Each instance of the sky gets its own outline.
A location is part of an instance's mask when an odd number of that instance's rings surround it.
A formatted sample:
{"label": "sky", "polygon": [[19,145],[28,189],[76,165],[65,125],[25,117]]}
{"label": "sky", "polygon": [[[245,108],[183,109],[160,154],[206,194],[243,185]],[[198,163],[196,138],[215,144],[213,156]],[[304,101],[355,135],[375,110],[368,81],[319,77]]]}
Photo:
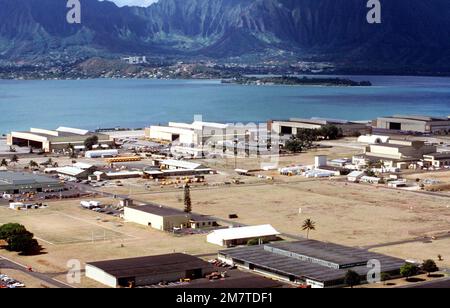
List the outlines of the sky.
{"label": "sky", "polygon": [[130,5],[143,6],[147,6],[155,2],[157,2],[157,0],[108,0],[114,2],[119,6]]}

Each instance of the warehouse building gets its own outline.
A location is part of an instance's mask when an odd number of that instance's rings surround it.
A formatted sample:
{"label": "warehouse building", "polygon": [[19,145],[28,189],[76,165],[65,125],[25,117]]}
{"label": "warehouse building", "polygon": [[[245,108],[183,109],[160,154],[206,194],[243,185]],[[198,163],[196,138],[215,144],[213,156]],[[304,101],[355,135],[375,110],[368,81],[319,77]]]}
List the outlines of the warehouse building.
{"label": "warehouse building", "polygon": [[398,140],[391,139],[387,143],[373,144],[368,145],[365,150],[365,153],[361,155],[354,155],[352,162],[358,166],[365,166],[374,162],[382,162],[386,168],[394,168],[407,169],[410,165],[414,165],[423,159],[425,155],[436,153],[437,149],[436,146],[426,144],[424,141],[418,141]]}
{"label": "warehouse building", "polygon": [[342,130],[343,136],[351,136],[356,133],[365,134],[370,132],[370,126],[365,123],[353,122],[344,120],[334,119],[314,118],[308,119],[292,118],[288,120],[274,120],[269,123],[273,133],[280,135],[296,135],[299,129],[320,129],[328,125],[332,125],[337,127]]}
{"label": "warehouse building", "polygon": [[85,269],[87,277],[112,288],[148,286],[162,282],[174,282],[183,279],[199,279],[213,272],[214,268],[211,264],[196,257],[184,254],[176,253],[172,254],[134,258],[95,262],[91,262],[87,263]]}
{"label": "warehouse building", "polygon": [[26,173],[12,172],[0,171],[0,193],[13,194],[18,194],[32,192],[59,191],[63,190],[63,184],[58,180],[34,174]]}
{"label": "warehouse building", "polygon": [[366,281],[368,272],[372,267],[367,267],[369,260],[379,260],[381,267],[381,272],[391,274],[392,277],[398,276],[400,267],[405,264],[404,260],[399,259],[372,252],[366,250],[311,240],[305,240],[296,242],[284,242],[230,249],[219,252],[219,259],[230,265],[235,265],[241,268],[255,272],[264,276],[288,282],[308,285],[314,288],[320,288],[341,287],[345,285],[344,281],[346,273],[351,269],[360,275],[362,282]]}
{"label": "warehouse building", "polygon": [[231,138],[234,138],[234,127],[230,125],[226,124],[208,122],[198,121],[194,121],[192,124],[184,123],[169,122],[168,126],[152,126],[146,129],[146,136],[151,139],[167,141],[168,142],[175,142],[186,145],[203,145],[207,140],[213,136],[226,137],[228,133],[233,133]]}
{"label": "warehouse building", "polygon": [[194,229],[207,228],[211,228],[218,225],[216,220],[208,216],[189,214],[177,209],[169,208],[154,204],[145,204],[147,205],[135,206],[129,206],[124,208],[124,217],[125,221],[131,222],[150,227],[162,231],[172,232],[176,229],[181,229],[190,228]]}
{"label": "warehouse building", "polygon": [[246,245],[249,241],[254,240],[261,240],[262,242],[266,242],[278,240],[280,233],[276,230],[270,225],[260,225],[258,226],[238,227],[234,228],[220,229],[214,231],[207,235],[207,240],[209,243],[225,247],[229,247],[241,245]]}
{"label": "warehouse building", "polygon": [[95,171],[95,166],[89,164],[81,163],[75,163],[69,166],[49,168],[44,169],[44,173],[53,174],[57,174],[60,178],[64,178],[70,180],[74,180],[87,179],[89,175]]}
{"label": "warehouse building", "polygon": [[450,131],[450,118],[448,117],[420,116],[410,115],[395,115],[391,117],[381,117],[375,120],[373,124],[373,130],[381,132],[392,132],[415,133],[427,134],[436,133],[444,133]]}
{"label": "warehouse building", "polygon": [[434,153],[428,154],[423,156],[423,160],[427,166],[432,166],[436,168],[450,167],[450,152],[444,152],[440,153]]}
{"label": "warehouse building", "polygon": [[[222,148],[227,148],[227,142],[233,142],[238,139],[241,142],[248,142],[257,127],[254,125],[249,126],[243,125],[225,124],[199,121],[195,121],[191,124],[170,122],[167,126],[151,126],[145,130],[147,137],[153,140],[164,141],[172,143],[171,153],[177,156],[189,156],[193,158],[199,158],[211,154],[211,152],[216,152],[216,148],[220,148],[219,152],[223,153]],[[264,129],[266,134],[268,129]],[[234,147],[234,143],[232,143],[232,148]]]}
{"label": "warehouse building", "polygon": [[51,130],[32,128],[27,132],[24,131],[20,132],[11,132],[7,137],[7,144],[11,146],[28,147],[41,150],[45,152],[63,151],[67,149],[69,145],[79,149],[84,149],[84,143],[86,139],[95,135],[98,139],[99,144],[107,146],[111,146],[115,143],[108,135],[97,133],[93,133],[87,130],[63,127],[60,127],[55,130]]}

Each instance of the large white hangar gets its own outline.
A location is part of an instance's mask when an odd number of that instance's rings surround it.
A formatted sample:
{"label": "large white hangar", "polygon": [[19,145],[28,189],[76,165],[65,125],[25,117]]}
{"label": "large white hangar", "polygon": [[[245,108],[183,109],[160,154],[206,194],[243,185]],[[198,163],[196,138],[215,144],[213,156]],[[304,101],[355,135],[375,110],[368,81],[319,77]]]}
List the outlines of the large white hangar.
{"label": "large white hangar", "polygon": [[11,146],[30,147],[36,149],[40,149],[46,152],[51,152],[57,150],[64,150],[70,145],[77,147],[83,147],[86,139],[95,135],[98,137],[98,143],[104,145],[110,146],[114,144],[114,140],[105,134],[95,133],[85,130],[74,128],[60,127],[55,130],[51,130],[35,128],[31,128],[30,131],[12,131],[7,137],[7,144]]}

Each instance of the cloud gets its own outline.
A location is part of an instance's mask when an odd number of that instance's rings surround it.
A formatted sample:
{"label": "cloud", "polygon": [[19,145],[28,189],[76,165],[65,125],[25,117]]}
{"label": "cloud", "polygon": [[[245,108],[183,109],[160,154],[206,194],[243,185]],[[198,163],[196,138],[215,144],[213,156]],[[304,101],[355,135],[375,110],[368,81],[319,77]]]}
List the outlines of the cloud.
{"label": "cloud", "polygon": [[127,5],[132,6],[143,6],[145,7],[150,5],[153,3],[159,1],[157,0],[107,0],[113,2],[114,2],[119,6],[123,6]]}

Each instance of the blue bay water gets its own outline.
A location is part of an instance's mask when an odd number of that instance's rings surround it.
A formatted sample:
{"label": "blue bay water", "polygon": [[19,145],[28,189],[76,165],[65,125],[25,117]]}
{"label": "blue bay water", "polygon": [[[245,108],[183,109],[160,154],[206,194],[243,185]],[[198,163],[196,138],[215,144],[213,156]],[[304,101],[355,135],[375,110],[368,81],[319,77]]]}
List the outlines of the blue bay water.
{"label": "blue bay water", "polygon": [[327,117],[354,120],[369,120],[379,116],[397,114],[423,114],[445,116],[450,115],[450,78],[377,76],[349,77],[355,80],[370,80],[374,87],[329,87],[307,86],[247,86],[223,84],[219,81],[191,80],[154,80],[106,79],[59,81],[0,81],[0,134],[15,130],[25,130],[34,127],[54,129],[59,126],[70,126],[90,129],[110,127],[121,127],[134,128],[172,121],[191,122],[195,114],[201,114],[206,121],[229,122],[264,122],[270,119],[285,119],[293,117]]}

